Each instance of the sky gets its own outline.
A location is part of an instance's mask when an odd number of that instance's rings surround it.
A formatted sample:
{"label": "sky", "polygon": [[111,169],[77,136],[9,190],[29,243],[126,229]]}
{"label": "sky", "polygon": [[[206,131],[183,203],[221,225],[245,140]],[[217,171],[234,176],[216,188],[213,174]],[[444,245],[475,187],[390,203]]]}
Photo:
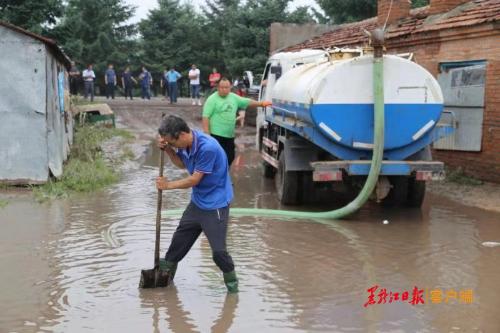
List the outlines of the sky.
{"label": "sky", "polygon": [[[146,18],[148,13],[150,9],[153,9],[157,7],[157,0],[125,0],[126,3],[132,5],[136,6],[135,17],[130,21],[133,23],[139,22],[141,19]],[[314,0],[294,0],[291,4],[291,8],[294,8],[307,5],[315,8],[319,11],[319,7]],[[193,4],[202,6],[207,2],[204,0],[190,0]]]}

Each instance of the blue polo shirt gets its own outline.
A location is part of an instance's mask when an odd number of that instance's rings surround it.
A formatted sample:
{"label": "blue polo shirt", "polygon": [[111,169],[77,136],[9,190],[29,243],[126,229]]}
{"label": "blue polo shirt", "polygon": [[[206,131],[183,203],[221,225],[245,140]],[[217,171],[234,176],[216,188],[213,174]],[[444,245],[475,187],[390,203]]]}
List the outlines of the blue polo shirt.
{"label": "blue polo shirt", "polygon": [[115,84],[115,81],[116,75],[114,70],[108,68],[105,73],[107,80],[108,84]]}
{"label": "blue polo shirt", "polygon": [[191,199],[200,209],[211,210],[225,207],[229,205],[233,198],[233,191],[229,171],[227,158],[225,152],[216,140],[210,136],[202,132],[196,130],[192,130],[193,136],[193,143],[190,151],[183,149],[178,149],[177,154],[181,159],[186,167],[189,173],[192,174],[196,171],[203,173],[204,175],[198,185],[193,187]]}
{"label": "blue polo shirt", "polygon": [[170,70],[165,74],[165,78],[167,82],[171,83],[175,83],[181,76],[181,74],[174,70]]}

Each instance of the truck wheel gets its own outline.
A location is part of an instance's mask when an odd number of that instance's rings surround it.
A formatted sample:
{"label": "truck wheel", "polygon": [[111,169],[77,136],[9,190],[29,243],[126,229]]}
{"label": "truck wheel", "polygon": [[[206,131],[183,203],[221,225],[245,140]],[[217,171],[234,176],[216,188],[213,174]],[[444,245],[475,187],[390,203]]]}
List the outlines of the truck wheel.
{"label": "truck wheel", "polygon": [[299,203],[299,188],[298,184],[299,180],[299,173],[295,171],[286,171],[285,164],[285,155],[284,151],[279,155],[278,165],[278,169],[275,176],[275,184],[277,192],[278,198],[282,204],[289,205],[295,205]]}
{"label": "truck wheel", "polygon": [[418,181],[413,177],[408,179],[408,187],[407,200],[406,202],[407,206],[420,208],[422,205],[423,201],[425,197],[426,185],[425,181]]}
{"label": "truck wheel", "polygon": [[382,201],[382,206],[392,207],[400,205],[407,202],[408,192],[408,177],[404,176],[390,176],[389,181],[392,187],[388,194]]}
{"label": "truck wheel", "polygon": [[276,173],[276,169],[272,166],[266,162],[262,162],[262,173],[264,177],[270,179],[274,178]]}

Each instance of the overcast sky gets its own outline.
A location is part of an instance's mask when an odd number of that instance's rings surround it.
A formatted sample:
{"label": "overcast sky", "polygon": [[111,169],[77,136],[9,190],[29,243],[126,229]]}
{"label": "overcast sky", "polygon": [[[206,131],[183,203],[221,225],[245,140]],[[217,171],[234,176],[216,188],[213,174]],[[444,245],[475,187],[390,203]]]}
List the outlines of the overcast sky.
{"label": "overcast sky", "polygon": [[[149,10],[157,7],[157,0],[125,0],[126,3],[136,6],[136,10],[134,19],[130,20],[135,23],[139,21],[144,18],[146,18]],[[303,6],[307,5],[315,8],[318,10],[320,9],[314,0],[294,0],[291,4],[291,8],[295,8],[299,6]],[[192,0],[191,2],[196,5],[202,6],[207,2],[204,0]]]}

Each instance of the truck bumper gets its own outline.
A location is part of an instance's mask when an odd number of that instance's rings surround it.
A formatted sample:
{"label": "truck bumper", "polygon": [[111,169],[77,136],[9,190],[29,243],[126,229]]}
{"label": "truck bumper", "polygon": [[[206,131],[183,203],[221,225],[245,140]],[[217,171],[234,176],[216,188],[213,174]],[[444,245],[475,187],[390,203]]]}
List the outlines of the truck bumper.
{"label": "truck bumper", "polygon": [[[415,177],[417,181],[440,180],[444,179],[444,166],[443,162],[433,161],[383,161],[382,164],[380,175],[391,176],[404,176]],[[313,180],[318,182],[341,181],[344,176],[367,176],[370,169],[371,161],[343,161],[332,161],[312,162],[311,165],[313,169]]]}

